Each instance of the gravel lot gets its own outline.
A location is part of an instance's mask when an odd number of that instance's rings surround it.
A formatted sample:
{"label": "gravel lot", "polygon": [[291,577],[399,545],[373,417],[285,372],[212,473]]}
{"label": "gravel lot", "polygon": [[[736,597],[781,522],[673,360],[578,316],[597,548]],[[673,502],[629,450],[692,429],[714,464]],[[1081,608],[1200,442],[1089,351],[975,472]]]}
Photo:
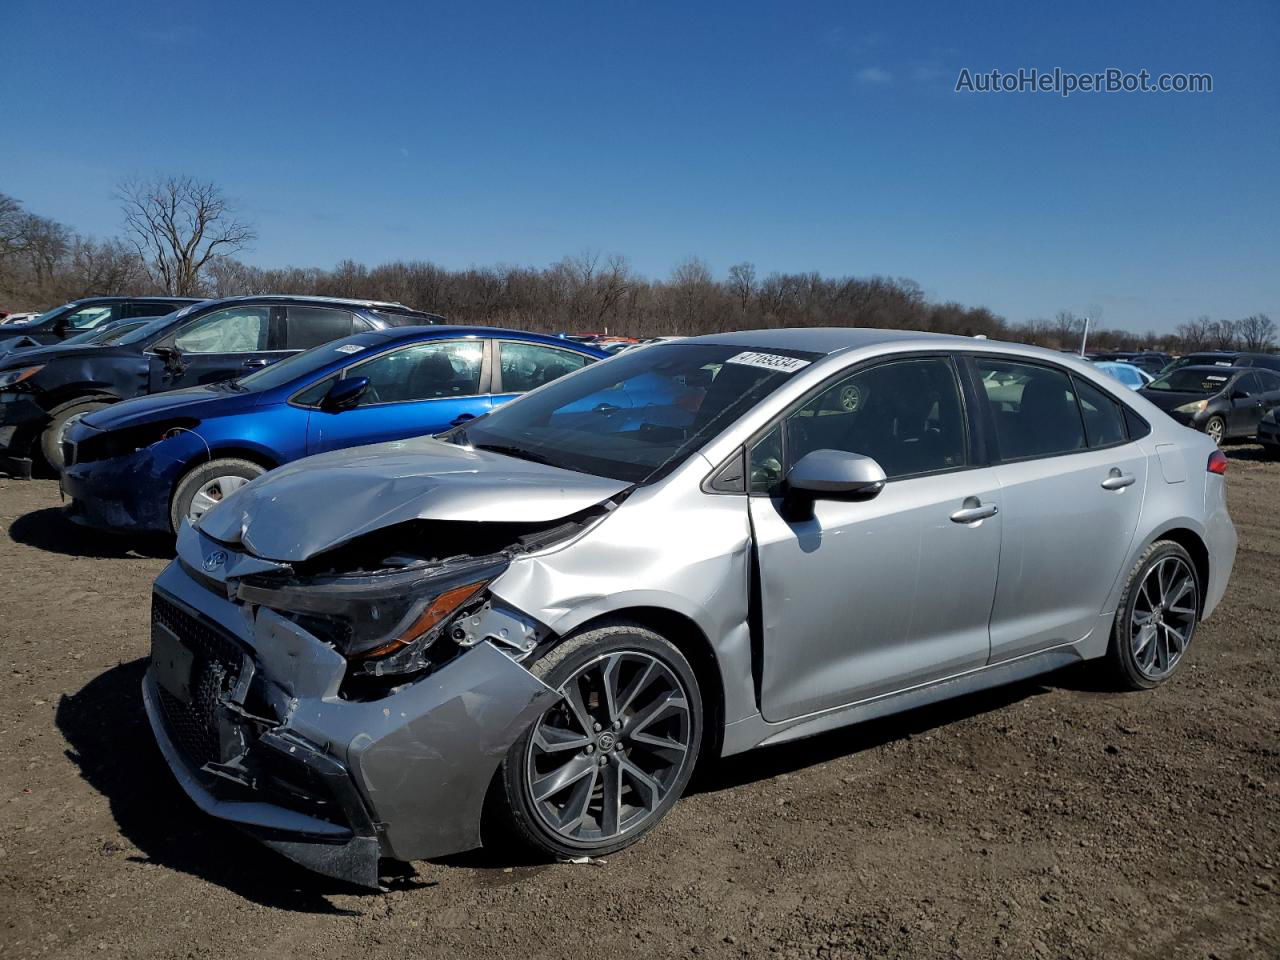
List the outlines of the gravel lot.
{"label": "gravel lot", "polygon": [[417,875],[385,895],[368,895],[313,877],[195,812],[164,769],[146,728],[137,691],[147,649],[148,589],[168,556],[164,540],[136,545],[79,531],[62,520],[55,482],[0,480],[0,955],[25,956],[272,957],[668,957],[1280,957],[1280,623],[1280,468],[1253,446],[1230,447],[1229,499],[1242,542],[1230,591],[1173,684],[1150,694],[1111,694],[1078,670],[713,765],[654,835],[602,865],[527,865],[499,850],[417,865]]}

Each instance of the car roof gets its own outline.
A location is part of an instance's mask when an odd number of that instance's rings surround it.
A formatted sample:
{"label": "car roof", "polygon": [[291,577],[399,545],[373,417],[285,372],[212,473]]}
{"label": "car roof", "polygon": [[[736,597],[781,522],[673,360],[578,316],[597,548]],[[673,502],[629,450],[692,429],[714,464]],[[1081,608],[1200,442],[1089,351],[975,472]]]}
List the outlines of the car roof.
{"label": "car roof", "polygon": [[84,297],[69,301],[64,305],[80,305],[96,303],[143,302],[184,303],[194,303],[201,302],[201,298],[181,296],[156,295],[140,296],[109,295]]}
{"label": "car roof", "polygon": [[1213,373],[1233,375],[1239,373],[1252,371],[1253,368],[1245,367],[1222,365],[1204,365],[1197,364],[1193,365],[1187,365],[1172,372],[1196,372]]}
{"label": "car roof", "polygon": [[358,298],[346,298],[311,295],[276,294],[260,294],[256,295],[240,295],[216,299],[219,303],[230,303],[252,301],[288,302],[299,303],[313,303],[325,305],[359,306],[374,309],[385,309],[403,312],[424,313],[399,302],[373,300]]}
{"label": "car roof", "polygon": [[436,339],[455,337],[467,337],[509,339],[540,343],[590,355],[604,357],[609,354],[591,345],[566,340],[547,334],[518,330],[484,326],[444,324],[411,326],[396,326],[369,332],[368,335],[381,337],[393,341],[411,341],[425,337]]}
{"label": "car roof", "polygon": [[846,327],[819,327],[815,328],[782,328],[747,330],[689,338],[679,341],[683,344],[694,343],[718,344],[759,348],[791,349],[823,354],[832,354],[865,347],[898,344],[949,346],[988,344],[1002,348],[1016,346],[1022,349],[1034,349],[1021,344],[1009,344],[961,336],[910,330]]}

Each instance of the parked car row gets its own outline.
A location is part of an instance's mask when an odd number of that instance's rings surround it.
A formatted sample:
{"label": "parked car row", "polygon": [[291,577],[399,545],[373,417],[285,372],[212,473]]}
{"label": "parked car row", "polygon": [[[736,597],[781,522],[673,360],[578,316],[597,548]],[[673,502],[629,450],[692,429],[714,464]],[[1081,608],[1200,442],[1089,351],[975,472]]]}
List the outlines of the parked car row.
{"label": "parked car row", "polygon": [[[314,346],[361,331],[444,322],[442,317],[414,310],[399,304],[309,297],[255,296],[190,302],[103,344],[62,342],[44,346],[13,344],[9,353],[0,356],[0,469],[29,477],[35,454],[59,471],[63,464],[62,444],[67,426],[77,418],[122,400],[235,378]],[[49,336],[66,334],[71,319],[88,309],[112,311],[88,327],[101,328],[116,310],[143,309],[139,302],[96,297],[90,307],[71,305],[46,315],[54,320],[39,322]],[[158,302],[147,298],[145,306],[153,309]]]}

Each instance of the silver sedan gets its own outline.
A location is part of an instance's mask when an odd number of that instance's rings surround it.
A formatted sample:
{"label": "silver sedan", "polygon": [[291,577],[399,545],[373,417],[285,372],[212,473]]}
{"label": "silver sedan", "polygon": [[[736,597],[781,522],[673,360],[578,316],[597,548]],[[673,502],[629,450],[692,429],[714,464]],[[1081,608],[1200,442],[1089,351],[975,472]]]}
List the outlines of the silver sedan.
{"label": "silver sedan", "polygon": [[1237,543],[1224,498],[1225,459],[1215,444],[1080,360],[1021,345],[894,331],[818,329],[743,332],[659,344],[580,370],[446,434],[319,455],[271,472],[244,487],[179,534],[178,557],[156,581],[145,705],[160,748],[184,789],[204,812],[240,825],[291,858],[326,873],[376,887],[381,858],[414,861],[480,845],[483,826],[552,858],[605,855],[635,842],[668,813],[699,762],[784,742],[1090,660],[1123,689],[1151,689],[1172,677],[1227,587]]}

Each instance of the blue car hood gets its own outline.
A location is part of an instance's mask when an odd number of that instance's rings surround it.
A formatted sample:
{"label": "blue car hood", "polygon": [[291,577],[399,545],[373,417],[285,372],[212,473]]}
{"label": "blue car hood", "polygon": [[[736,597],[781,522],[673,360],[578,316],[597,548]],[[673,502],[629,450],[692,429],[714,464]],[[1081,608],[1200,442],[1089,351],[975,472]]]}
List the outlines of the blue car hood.
{"label": "blue car hood", "polygon": [[219,542],[240,547],[259,558],[296,563],[376,530],[412,520],[537,523],[555,520],[594,506],[631,486],[627,483],[422,437],[319,454],[273,470],[243,487],[205,514],[197,526],[201,533]]}
{"label": "blue car hood", "polygon": [[259,395],[251,393],[238,393],[206,385],[148,395],[120,402],[85,416],[82,422],[91,427],[101,430],[115,430],[170,419],[184,418],[199,419],[246,410],[256,404]]}

